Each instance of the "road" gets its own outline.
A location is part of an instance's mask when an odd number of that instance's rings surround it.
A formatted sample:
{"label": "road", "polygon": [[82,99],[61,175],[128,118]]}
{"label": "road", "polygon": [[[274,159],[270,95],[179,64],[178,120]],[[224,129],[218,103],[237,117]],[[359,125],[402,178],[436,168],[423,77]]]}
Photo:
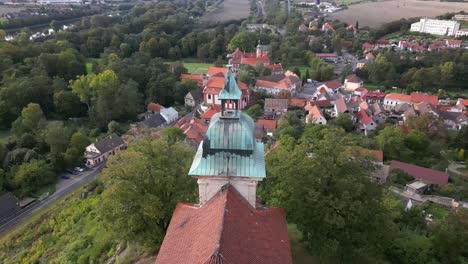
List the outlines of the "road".
{"label": "road", "polygon": [[14,227],[33,215],[37,211],[50,205],[57,200],[63,197],[71,192],[75,190],[79,187],[93,180],[100,172],[102,166],[97,167],[90,171],[87,171],[83,173],[78,177],[69,181],[64,184],[61,184],[61,188],[54,193],[50,196],[41,201],[39,201],[31,205],[20,211],[14,216],[0,223],[0,234],[10,231]]}

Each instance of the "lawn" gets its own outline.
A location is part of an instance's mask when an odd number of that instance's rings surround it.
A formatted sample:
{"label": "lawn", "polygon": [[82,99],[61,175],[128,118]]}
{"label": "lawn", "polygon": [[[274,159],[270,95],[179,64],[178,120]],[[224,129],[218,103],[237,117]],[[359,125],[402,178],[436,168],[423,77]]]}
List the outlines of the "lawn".
{"label": "lawn", "polygon": [[298,264],[311,264],[318,263],[318,261],[308,253],[306,249],[301,240],[302,240],[302,235],[295,224],[289,224],[288,227],[288,231],[290,240],[292,259],[293,259],[293,263]]}
{"label": "lawn", "polygon": [[206,73],[206,72],[208,68],[213,66],[213,64],[211,63],[195,63],[183,62],[185,69],[186,67],[189,73],[194,73],[198,68],[198,73]]}

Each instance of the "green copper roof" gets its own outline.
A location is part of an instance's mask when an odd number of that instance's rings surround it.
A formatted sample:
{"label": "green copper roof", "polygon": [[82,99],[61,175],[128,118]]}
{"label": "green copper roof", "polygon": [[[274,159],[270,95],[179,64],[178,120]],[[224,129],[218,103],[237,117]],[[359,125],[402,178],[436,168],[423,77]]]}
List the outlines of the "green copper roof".
{"label": "green copper roof", "polygon": [[206,137],[204,142],[210,149],[223,150],[248,150],[253,151],[255,147],[255,125],[252,119],[247,115],[239,111],[231,111],[232,116],[227,116],[226,112],[223,117],[220,112],[212,117],[210,125],[206,133]]}
{"label": "green copper roof", "polygon": [[199,147],[189,172],[189,176],[226,176],[249,177],[262,178],[266,177],[264,154],[264,147],[263,143],[257,142],[255,144],[255,151],[250,155],[237,154],[235,153],[224,151],[217,152],[211,155],[203,155],[203,142]]}
{"label": "green copper roof", "polygon": [[232,72],[230,67],[229,66],[226,76],[224,85],[222,90],[218,98],[220,100],[240,100],[241,98],[242,93],[238,86],[235,78]]}

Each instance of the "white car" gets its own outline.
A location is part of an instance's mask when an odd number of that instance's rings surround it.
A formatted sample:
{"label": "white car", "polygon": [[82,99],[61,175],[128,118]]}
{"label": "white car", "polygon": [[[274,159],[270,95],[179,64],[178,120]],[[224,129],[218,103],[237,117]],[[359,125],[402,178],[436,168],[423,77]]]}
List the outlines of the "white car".
{"label": "white car", "polygon": [[85,170],[83,168],[79,167],[75,167],[74,170],[78,172],[82,172]]}

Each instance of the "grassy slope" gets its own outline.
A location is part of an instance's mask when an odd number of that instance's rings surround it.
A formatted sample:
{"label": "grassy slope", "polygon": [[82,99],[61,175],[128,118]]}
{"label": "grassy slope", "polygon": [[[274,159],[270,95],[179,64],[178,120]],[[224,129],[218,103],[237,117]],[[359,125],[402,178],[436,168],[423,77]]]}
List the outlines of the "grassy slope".
{"label": "grassy slope", "polygon": [[25,223],[19,226],[12,232],[0,238],[0,259],[5,263],[39,263],[101,263],[114,253],[117,243],[111,236],[109,232],[104,228],[102,221],[98,216],[96,209],[99,202],[99,196],[95,196],[85,199],[79,199],[80,190],[61,200],[33,217]]}

